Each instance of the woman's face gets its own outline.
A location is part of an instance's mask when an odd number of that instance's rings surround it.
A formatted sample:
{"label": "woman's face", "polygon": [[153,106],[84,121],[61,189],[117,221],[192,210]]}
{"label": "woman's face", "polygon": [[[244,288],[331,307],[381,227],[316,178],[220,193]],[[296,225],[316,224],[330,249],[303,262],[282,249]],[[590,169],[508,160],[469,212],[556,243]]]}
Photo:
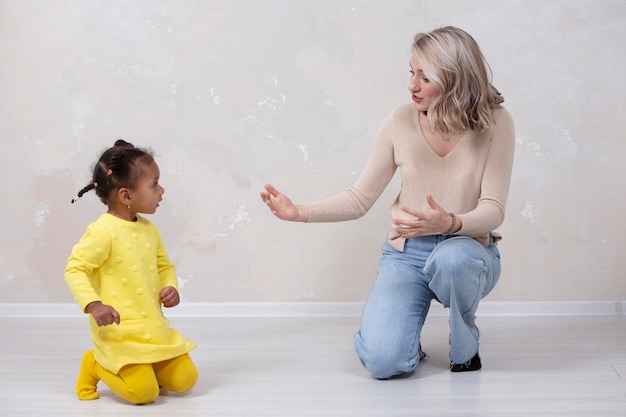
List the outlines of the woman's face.
{"label": "woman's face", "polygon": [[412,100],[417,110],[421,112],[427,111],[435,100],[439,97],[441,93],[438,87],[425,76],[421,64],[418,59],[415,52],[413,52],[411,57],[410,64],[411,69],[410,71],[411,75],[408,88],[412,95]]}

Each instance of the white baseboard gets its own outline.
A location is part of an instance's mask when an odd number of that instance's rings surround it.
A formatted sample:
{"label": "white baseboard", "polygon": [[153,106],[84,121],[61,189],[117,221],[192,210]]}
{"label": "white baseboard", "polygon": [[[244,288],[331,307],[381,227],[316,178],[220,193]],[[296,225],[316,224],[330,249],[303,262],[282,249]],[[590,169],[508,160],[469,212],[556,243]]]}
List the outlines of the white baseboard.
{"label": "white baseboard", "polygon": [[[209,302],[205,303],[185,303],[165,311],[169,317],[302,317],[308,316],[353,317],[360,316],[364,303],[360,302]],[[477,316],[515,316],[616,315],[623,316],[626,312],[626,301],[589,301],[519,302],[515,301],[505,302],[485,301],[480,304]],[[70,303],[0,303],[0,317],[81,317],[82,314],[76,304]],[[433,301],[429,315],[434,316],[447,316],[447,309]]]}

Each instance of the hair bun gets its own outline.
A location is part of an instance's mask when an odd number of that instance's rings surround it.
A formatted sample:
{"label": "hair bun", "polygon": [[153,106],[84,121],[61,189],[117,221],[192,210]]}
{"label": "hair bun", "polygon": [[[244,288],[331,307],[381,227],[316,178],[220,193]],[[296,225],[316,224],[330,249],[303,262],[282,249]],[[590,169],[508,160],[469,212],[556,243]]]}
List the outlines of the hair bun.
{"label": "hair bun", "polygon": [[119,147],[134,148],[134,145],[122,139],[117,139],[114,145],[115,147]]}

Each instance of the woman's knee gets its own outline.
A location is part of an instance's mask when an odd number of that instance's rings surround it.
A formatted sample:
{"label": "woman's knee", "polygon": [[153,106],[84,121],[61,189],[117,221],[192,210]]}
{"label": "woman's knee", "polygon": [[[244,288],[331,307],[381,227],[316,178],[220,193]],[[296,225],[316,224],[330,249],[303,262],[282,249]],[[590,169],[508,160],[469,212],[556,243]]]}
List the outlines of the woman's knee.
{"label": "woman's knee", "polygon": [[368,358],[360,358],[364,368],[366,370],[376,379],[388,379],[392,377],[408,373],[415,369],[415,365],[411,366],[410,367],[406,359],[400,360],[399,358],[385,355],[381,355]]}
{"label": "woman's knee", "polygon": [[441,243],[432,251],[427,260],[425,266],[425,270],[429,275],[434,274],[439,270],[445,270],[446,272],[455,273],[466,271],[474,266],[483,265],[484,258],[487,256],[486,249],[478,242],[472,238],[462,237],[456,237],[445,241]]}
{"label": "woman's knee", "polygon": [[435,293],[440,301],[445,302],[446,294],[450,292],[458,292],[463,293],[467,291],[474,292],[480,285],[480,280],[487,275],[489,267],[486,252],[482,245],[473,239],[467,238],[454,238],[441,243],[430,255],[424,268],[425,273],[429,280],[429,286]]}
{"label": "woman's knee", "polygon": [[418,354],[412,355],[405,350],[400,346],[394,346],[388,343],[379,343],[367,344],[358,333],[355,337],[355,349],[360,360],[364,368],[376,379],[386,379],[413,371],[417,364],[418,358]]}

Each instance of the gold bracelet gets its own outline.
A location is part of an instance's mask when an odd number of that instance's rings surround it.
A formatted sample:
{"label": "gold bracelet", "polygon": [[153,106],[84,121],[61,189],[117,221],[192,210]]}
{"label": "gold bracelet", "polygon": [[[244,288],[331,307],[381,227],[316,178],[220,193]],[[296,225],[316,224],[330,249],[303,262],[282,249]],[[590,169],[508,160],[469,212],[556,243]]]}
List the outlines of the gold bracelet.
{"label": "gold bracelet", "polygon": [[298,219],[299,215],[299,212],[295,204],[292,203],[293,208],[295,211],[295,215],[294,217],[289,220],[293,222],[294,222]]}
{"label": "gold bracelet", "polygon": [[452,212],[447,213],[451,216],[452,220],[452,222],[450,228],[443,234],[448,235],[454,232],[455,230],[454,231],[456,224],[456,217],[454,213]]}

